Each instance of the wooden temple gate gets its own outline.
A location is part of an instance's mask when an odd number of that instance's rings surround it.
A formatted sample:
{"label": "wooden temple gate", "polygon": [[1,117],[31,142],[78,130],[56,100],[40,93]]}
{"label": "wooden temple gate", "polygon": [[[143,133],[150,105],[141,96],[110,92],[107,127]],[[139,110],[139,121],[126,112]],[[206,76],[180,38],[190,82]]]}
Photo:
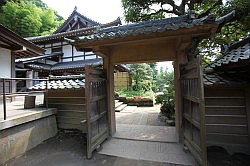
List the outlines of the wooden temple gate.
{"label": "wooden temple gate", "polygon": [[[170,18],[120,26],[103,29],[99,29],[93,34],[87,36],[83,36],[74,43],[78,51],[91,50],[97,55],[103,57],[104,61],[104,69],[106,73],[107,80],[108,110],[108,122],[110,135],[113,135],[116,131],[115,113],[114,104],[114,65],[120,64],[157,62],[164,61],[174,61],[175,82],[176,122],[176,131],[179,136],[180,140],[184,140],[184,142],[194,156],[201,165],[207,165],[206,147],[204,117],[204,98],[202,80],[201,78],[202,74],[199,58],[194,61],[189,61],[188,59],[197,46],[198,41],[211,36],[215,33],[218,26],[213,15],[205,18],[191,18],[191,16],[186,16],[182,17]],[[183,63],[183,69],[180,67]]]}

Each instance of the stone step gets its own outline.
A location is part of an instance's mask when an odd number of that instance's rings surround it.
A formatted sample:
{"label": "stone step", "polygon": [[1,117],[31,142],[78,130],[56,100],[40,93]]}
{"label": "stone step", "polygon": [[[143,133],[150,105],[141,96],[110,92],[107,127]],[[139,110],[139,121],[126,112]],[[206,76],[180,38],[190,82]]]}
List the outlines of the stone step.
{"label": "stone step", "polygon": [[123,102],[116,102],[115,104],[115,108],[117,108],[123,104]]}
{"label": "stone step", "polygon": [[120,112],[127,107],[127,104],[123,104],[121,105],[115,109],[116,112]]}
{"label": "stone step", "polygon": [[119,101],[120,100],[115,100],[115,103],[118,103]]}

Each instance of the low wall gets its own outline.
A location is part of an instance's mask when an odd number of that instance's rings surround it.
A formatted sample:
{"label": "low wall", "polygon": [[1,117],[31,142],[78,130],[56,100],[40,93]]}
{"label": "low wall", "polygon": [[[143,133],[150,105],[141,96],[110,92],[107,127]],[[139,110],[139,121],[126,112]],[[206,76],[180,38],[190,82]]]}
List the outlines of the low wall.
{"label": "low wall", "polygon": [[41,143],[45,140],[50,138],[56,135],[57,131],[56,119],[54,114],[56,113],[56,109],[51,109],[44,111],[39,111],[36,113],[21,117],[0,122],[0,165],[11,159],[20,155],[31,149]]}

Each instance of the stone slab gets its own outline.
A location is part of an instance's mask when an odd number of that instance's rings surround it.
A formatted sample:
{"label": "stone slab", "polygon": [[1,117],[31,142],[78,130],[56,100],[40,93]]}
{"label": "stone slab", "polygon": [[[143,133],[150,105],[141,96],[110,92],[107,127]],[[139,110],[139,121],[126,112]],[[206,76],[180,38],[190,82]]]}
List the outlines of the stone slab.
{"label": "stone slab", "polygon": [[103,149],[98,153],[102,154],[123,157],[130,159],[143,160],[148,161],[161,162],[177,164],[186,165],[195,165],[195,161],[191,154],[189,153],[184,152],[182,148],[182,145],[178,143],[169,143],[155,142],[147,141],[129,140],[113,138],[112,138],[108,141],[106,141],[103,145]]}
{"label": "stone slab", "polygon": [[117,124],[117,130],[113,137],[116,138],[128,139],[133,140],[142,140],[146,141],[163,142],[178,142],[178,138],[175,131],[175,127],[161,126],[140,125],[121,124]]}
{"label": "stone slab", "polygon": [[18,112],[23,112],[23,114],[16,114],[10,117],[6,117],[8,118],[5,120],[0,120],[0,130],[3,130],[9,128],[26,123],[32,121],[49,116],[50,116],[56,113],[57,111],[57,109],[55,108],[50,108],[47,110],[44,108],[35,108],[37,109],[29,110],[23,110],[25,109],[19,110],[11,110],[14,111]]}

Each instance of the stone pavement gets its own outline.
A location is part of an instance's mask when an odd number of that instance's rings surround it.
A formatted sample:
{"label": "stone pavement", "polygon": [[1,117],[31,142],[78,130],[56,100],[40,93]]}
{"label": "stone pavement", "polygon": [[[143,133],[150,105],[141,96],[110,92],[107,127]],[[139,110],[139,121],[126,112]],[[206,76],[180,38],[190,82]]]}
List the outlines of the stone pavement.
{"label": "stone pavement", "polygon": [[162,162],[158,162],[141,160],[130,159],[121,157],[106,155],[98,154],[94,154],[90,160],[86,159],[86,144],[84,136],[79,133],[73,134],[75,133],[67,133],[69,134],[62,133],[58,133],[58,135],[48,140],[34,148],[22,155],[16,158],[9,161],[1,166],[183,166],[180,165]]}
{"label": "stone pavement", "polygon": [[164,126],[166,124],[158,119],[158,115],[160,111],[160,105],[156,105],[155,107],[126,107],[124,111],[116,112],[117,131],[114,136],[103,144],[103,149],[98,153],[114,156],[122,157],[130,159],[142,160],[158,162],[178,164],[185,165],[195,165],[195,162],[191,154],[183,151],[182,145],[178,143],[178,140],[175,131],[175,127]]}
{"label": "stone pavement", "polygon": [[175,127],[159,126],[139,125],[121,124],[117,124],[116,129],[118,130],[117,131],[113,137],[116,138],[120,138],[136,140],[148,141],[159,142],[178,142],[178,140],[175,131]]}
{"label": "stone pavement", "polygon": [[164,143],[160,142],[144,141],[131,140],[123,139],[111,138],[111,139],[103,144],[103,149],[98,153],[102,154],[114,156],[122,157],[130,159],[143,160],[148,161],[161,162],[177,164],[186,165],[194,165],[195,163],[193,158],[190,153],[185,153],[182,148],[182,145],[181,145],[177,143]]}

